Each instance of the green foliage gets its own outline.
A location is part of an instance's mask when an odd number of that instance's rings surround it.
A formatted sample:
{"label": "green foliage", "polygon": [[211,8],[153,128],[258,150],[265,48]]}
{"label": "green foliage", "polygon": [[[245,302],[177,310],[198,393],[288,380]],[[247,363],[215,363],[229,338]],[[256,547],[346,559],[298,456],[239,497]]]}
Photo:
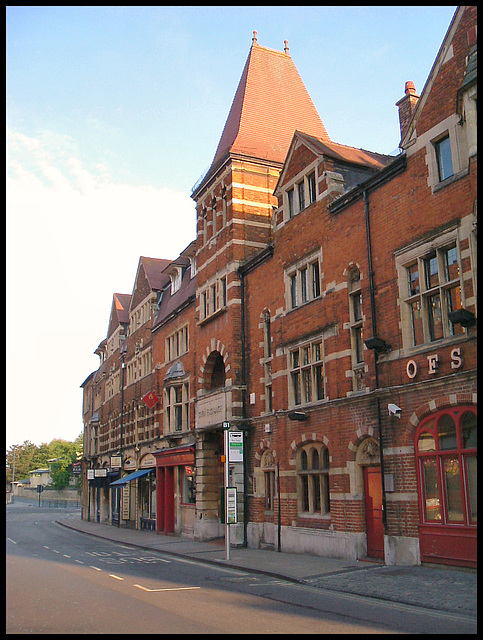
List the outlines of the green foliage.
{"label": "green foliage", "polygon": [[55,439],[50,442],[36,445],[27,440],[20,445],[13,445],[6,451],[6,482],[16,481],[28,478],[29,472],[39,468],[51,468],[52,485],[53,489],[61,489],[68,486],[72,473],[72,463],[82,456],[82,449],[83,437],[82,431],[73,443],[62,439]]}

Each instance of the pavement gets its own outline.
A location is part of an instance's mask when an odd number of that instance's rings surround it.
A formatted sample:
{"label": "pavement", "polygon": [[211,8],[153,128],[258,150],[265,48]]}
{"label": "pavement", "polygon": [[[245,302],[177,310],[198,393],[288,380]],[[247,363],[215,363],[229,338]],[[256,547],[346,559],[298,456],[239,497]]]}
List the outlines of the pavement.
{"label": "pavement", "polygon": [[134,547],[213,564],[244,570],[315,587],[389,601],[476,618],[477,598],[477,574],[475,570],[463,570],[439,566],[389,566],[376,562],[330,558],[301,554],[278,552],[273,550],[232,547],[226,560],[225,539],[205,542],[199,542],[186,537],[177,537],[82,520],[77,512],[57,518],[56,522],[64,527],[96,537]]}

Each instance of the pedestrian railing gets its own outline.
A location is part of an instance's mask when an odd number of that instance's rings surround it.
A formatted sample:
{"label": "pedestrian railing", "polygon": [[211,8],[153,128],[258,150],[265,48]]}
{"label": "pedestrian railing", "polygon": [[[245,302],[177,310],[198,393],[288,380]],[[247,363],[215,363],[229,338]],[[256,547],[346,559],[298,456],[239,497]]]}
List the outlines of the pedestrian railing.
{"label": "pedestrian railing", "polygon": [[41,500],[41,506],[51,508],[65,508],[70,507],[79,508],[80,506],[80,501],[65,500],[61,500],[55,499],[57,500]]}

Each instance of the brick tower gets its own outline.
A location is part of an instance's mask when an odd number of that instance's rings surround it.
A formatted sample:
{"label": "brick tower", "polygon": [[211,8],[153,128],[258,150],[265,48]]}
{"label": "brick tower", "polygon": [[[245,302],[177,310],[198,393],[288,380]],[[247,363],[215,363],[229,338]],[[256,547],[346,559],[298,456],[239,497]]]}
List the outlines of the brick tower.
{"label": "brick tower", "polygon": [[[242,284],[238,269],[264,250],[270,249],[273,209],[278,205],[273,193],[294,132],[298,130],[330,142],[327,132],[289,54],[287,43],[283,52],[259,46],[255,31],[252,45],[233,102],[211,165],[192,191],[197,210],[196,264],[197,270],[197,296],[196,341],[198,376],[196,394],[197,465],[197,506],[198,520],[195,526],[195,537],[202,539],[219,535],[221,456],[223,452],[222,423],[228,420],[232,428],[243,430],[246,398],[245,363],[243,357]],[[232,483],[238,487],[241,510],[243,502],[243,469],[232,465]],[[243,530],[241,525],[236,532],[236,542],[242,542]]]}

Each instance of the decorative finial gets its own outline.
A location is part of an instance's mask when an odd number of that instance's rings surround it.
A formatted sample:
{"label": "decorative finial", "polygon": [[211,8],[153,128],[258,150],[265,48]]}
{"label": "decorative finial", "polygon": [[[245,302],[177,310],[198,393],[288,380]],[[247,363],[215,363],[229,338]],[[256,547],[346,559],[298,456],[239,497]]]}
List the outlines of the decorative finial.
{"label": "decorative finial", "polygon": [[289,53],[288,40],[284,40],[284,51],[286,55],[289,55]]}
{"label": "decorative finial", "polygon": [[254,30],[253,33],[252,44],[257,44],[257,31]]}

